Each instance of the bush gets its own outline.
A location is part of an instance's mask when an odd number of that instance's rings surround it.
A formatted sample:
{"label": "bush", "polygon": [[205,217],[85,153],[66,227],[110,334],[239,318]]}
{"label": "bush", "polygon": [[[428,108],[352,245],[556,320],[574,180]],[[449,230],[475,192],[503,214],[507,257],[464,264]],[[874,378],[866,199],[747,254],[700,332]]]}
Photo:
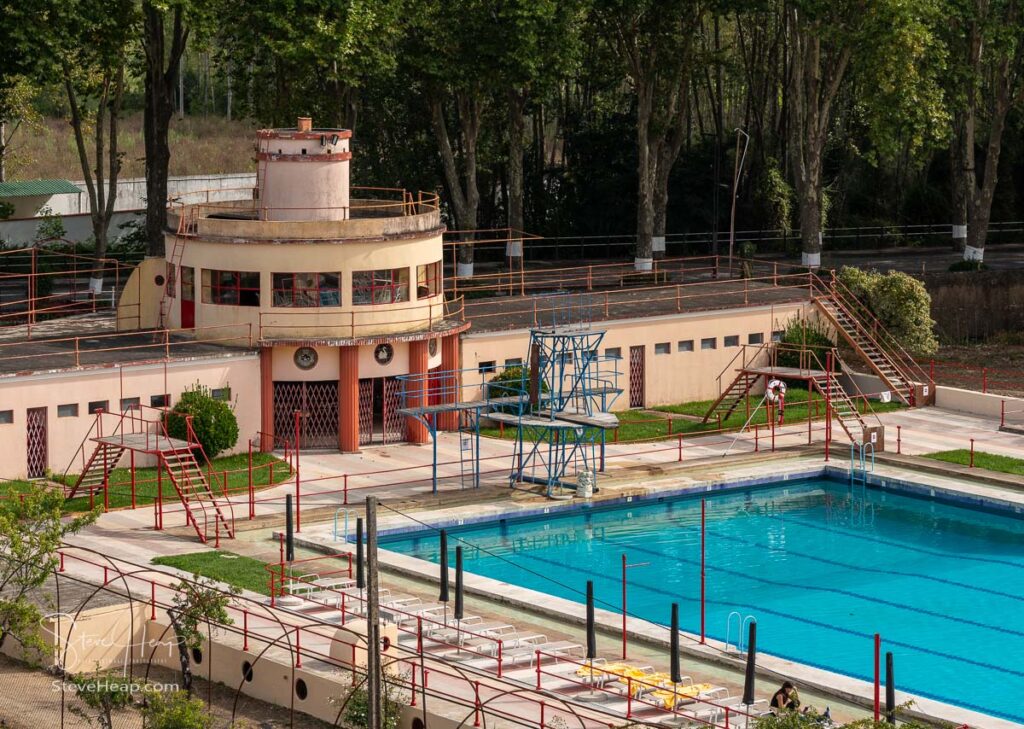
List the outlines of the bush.
{"label": "bush", "polygon": [[232,447],[237,443],[239,431],[236,417],[229,403],[213,398],[208,388],[197,383],[193,388],[185,391],[167,417],[167,430],[171,437],[183,440],[188,440],[186,416],[192,416],[193,430],[207,457],[212,459],[218,454]]}
{"label": "bush", "polygon": [[146,726],[150,729],[211,729],[214,725],[214,717],[208,712],[202,700],[191,698],[184,690],[166,693],[152,692],[147,694],[143,713],[146,719]]}
{"label": "bush", "polygon": [[[796,348],[804,348],[813,352],[824,367],[825,351],[831,349],[836,346],[830,328],[818,320],[793,319],[788,323],[779,343]],[[794,349],[779,348],[777,355],[777,365],[781,367],[788,367],[799,368],[801,364],[800,359],[800,353]],[[834,362],[833,367],[834,371],[839,371],[839,364]]]}
{"label": "bush", "polygon": [[931,298],[922,282],[902,272],[893,271],[883,274],[875,270],[867,271],[851,267],[844,267],[839,274],[840,279],[871,311],[898,341],[911,353],[927,355],[937,351],[938,342],[934,333],[935,321],[930,317]]}

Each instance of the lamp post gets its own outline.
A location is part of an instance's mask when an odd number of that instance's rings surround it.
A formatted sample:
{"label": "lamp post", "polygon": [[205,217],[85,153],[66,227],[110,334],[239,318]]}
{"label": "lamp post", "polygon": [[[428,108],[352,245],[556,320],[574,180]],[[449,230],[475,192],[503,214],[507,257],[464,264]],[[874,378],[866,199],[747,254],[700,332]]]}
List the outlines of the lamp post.
{"label": "lamp post", "polygon": [[[732,277],[734,248],[735,240],[735,221],[738,186],[750,139],[748,134],[743,130],[737,127],[736,132],[736,151],[734,169],[730,222],[729,254],[728,258],[729,264],[730,278]],[[740,153],[740,140],[741,134],[744,140],[742,155]]]}

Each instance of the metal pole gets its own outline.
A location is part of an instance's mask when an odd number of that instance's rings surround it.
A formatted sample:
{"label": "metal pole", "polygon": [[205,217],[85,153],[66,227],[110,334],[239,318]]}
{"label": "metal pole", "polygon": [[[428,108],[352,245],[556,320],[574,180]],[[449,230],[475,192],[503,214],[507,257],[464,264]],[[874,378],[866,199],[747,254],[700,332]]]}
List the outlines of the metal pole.
{"label": "metal pole", "polygon": [[627,659],[627,556],[624,552],[621,556],[622,582],[622,658]]}
{"label": "metal pole", "polygon": [[[743,163],[749,143],[749,136],[741,129],[737,128],[736,150],[734,170],[730,226],[729,253],[729,277],[732,278],[733,274],[733,261],[735,237],[735,220],[739,179]],[[743,149],[742,158],[740,154],[739,144],[741,133],[746,139]]]}
{"label": "metal pole", "polygon": [[296,513],[295,532],[301,531],[300,479],[300,447],[301,411],[297,409],[294,414],[295,450],[295,501]]}
{"label": "metal pole", "polygon": [[874,705],[873,709],[874,721],[878,723],[880,716],[880,659],[881,641],[880,634],[876,633],[874,636]]}
{"label": "metal pole", "polygon": [[382,729],[381,702],[381,667],[379,611],[379,582],[377,546],[377,498],[369,495],[366,499],[367,555],[367,686],[368,699],[367,729]]}
{"label": "metal pole", "polygon": [[703,645],[706,639],[705,628],[705,597],[706,593],[705,588],[705,552],[706,530],[706,500],[702,498],[701,505],[701,536],[700,543],[701,547],[700,572],[700,641]]}

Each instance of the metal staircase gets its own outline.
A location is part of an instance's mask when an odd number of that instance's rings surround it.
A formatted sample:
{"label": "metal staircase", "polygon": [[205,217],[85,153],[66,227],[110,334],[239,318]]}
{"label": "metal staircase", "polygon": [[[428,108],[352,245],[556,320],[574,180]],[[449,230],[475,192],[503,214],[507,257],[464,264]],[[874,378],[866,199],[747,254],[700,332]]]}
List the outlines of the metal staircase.
{"label": "metal staircase", "polygon": [[809,378],[814,389],[831,404],[831,411],[849,437],[852,443],[858,443],[862,441],[864,429],[866,424],[853,401],[832,372],[822,372],[813,375]]}
{"label": "metal staircase", "polygon": [[759,374],[742,369],[737,376],[713,404],[704,417],[702,422],[706,423],[713,417],[720,415],[722,422],[727,419],[745,399],[751,388],[763,377]]}
{"label": "metal staircase", "polygon": [[919,383],[929,383],[929,377],[878,320],[870,310],[847,288],[835,276],[833,271],[831,281],[827,282],[816,276],[814,282],[815,293],[814,300],[819,309],[854,350],[862,357],[896,397],[906,404],[912,406],[926,403],[916,403],[915,385]]}
{"label": "metal staircase", "polygon": [[222,535],[233,539],[233,528],[214,494],[206,475],[195,457],[191,446],[186,448],[161,451],[159,455],[162,464],[186,510],[187,521],[192,524],[202,542],[208,542],[213,528],[212,535],[217,542]]}
{"label": "metal staircase", "polygon": [[114,470],[124,454],[128,449],[124,446],[101,442],[92,453],[84,469],[71,487],[65,489],[65,497],[71,499],[80,491],[87,493],[100,491],[106,486],[110,473]]}
{"label": "metal staircase", "polygon": [[[169,437],[166,426],[166,411],[154,408],[157,417],[148,420],[142,413],[144,407],[119,413],[99,412],[65,473],[65,481],[70,481],[69,472],[81,455],[82,472],[65,492],[65,498],[72,499],[82,492],[97,493],[110,488],[109,476],[127,451],[156,459],[159,473],[157,483],[161,484],[164,474],[169,479],[185,510],[187,523],[192,525],[201,541],[205,543],[212,537],[218,544],[221,537],[234,537],[232,505],[228,498],[218,499],[197,456],[201,456],[203,462],[210,463],[193,429],[190,417],[186,417],[186,436],[185,440]],[[95,444],[89,456],[85,459],[86,447],[89,442]],[[113,428],[104,428],[105,421],[115,420]]]}

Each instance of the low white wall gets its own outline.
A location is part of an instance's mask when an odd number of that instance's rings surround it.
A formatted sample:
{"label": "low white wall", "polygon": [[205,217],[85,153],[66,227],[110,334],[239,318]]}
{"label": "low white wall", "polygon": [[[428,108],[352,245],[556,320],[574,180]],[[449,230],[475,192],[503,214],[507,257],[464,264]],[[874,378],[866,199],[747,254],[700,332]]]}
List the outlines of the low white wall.
{"label": "low white wall", "polygon": [[[76,242],[88,239],[92,235],[89,198],[83,181],[74,181],[82,192],[54,195],[46,199],[40,198],[39,205],[48,207],[53,213],[62,217],[67,239]],[[224,196],[212,194],[210,200],[238,198],[237,192],[225,192],[236,188],[251,187],[255,186],[255,173],[169,177],[168,182],[169,196],[205,190],[224,190]],[[130,178],[119,181],[114,215],[109,230],[112,238],[120,234],[118,226],[141,214],[145,206],[145,178]],[[0,240],[9,244],[24,244],[34,241],[40,222],[38,210],[33,215],[0,221]]]}
{"label": "low white wall", "polygon": [[1005,419],[1008,424],[1017,424],[1024,423],[1024,399],[980,392],[945,386],[936,386],[936,407],[976,415],[999,420],[1005,403]]}

